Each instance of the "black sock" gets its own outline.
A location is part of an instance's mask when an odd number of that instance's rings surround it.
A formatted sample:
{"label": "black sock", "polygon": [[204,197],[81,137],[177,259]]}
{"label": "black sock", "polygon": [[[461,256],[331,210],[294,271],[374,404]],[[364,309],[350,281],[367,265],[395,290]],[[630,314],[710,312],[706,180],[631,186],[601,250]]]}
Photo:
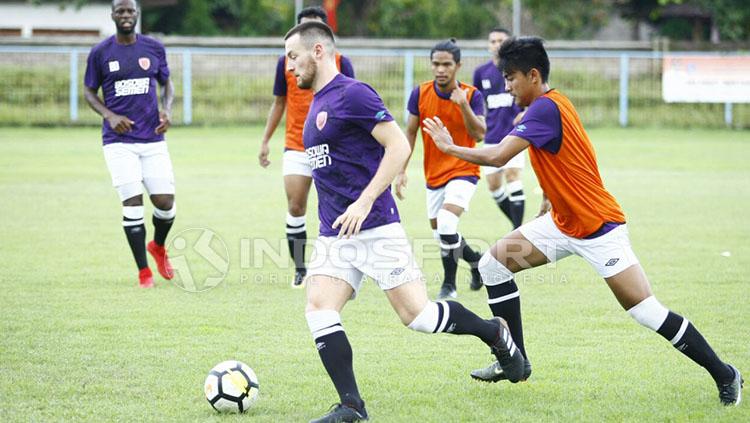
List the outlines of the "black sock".
{"label": "black sock", "polygon": [[[667,318],[657,331],[661,335],[672,343],[674,347],[695,362],[706,369],[717,383],[725,383],[732,380],[734,376],[733,372],[725,363],[721,361],[708,343],[694,326],[690,322],[679,315],[670,311]],[[679,336],[679,333],[685,323],[684,333]]]}
{"label": "black sock", "polygon": [[[287,239],[289,251],[295,265],[296,270],[299,271],[305,270],[305,249],[307,237],[305,230],[301,232],[293,233],[287,233]],[[287,232],[291,228],[287,225]]]}
{"label": "black sock", "polygon": [[494,285],[486,285],[488,297],[489,306],[494,316],[501,317],[507,322],[509,330],[514,342],[528,360],[525,349],[523,335],[520,300],[518,288],[514,280]]}
{"label": "black sock", "polygon": [[[489,345],[493,344],[498,338],[498,328],[496,324],[489,320],[484,320],[471,311],[459,303],[454,301],[440,301],[436,303],[438,307],[438,321],[441,322],[445,319],[445,314],[447,314],[447,323],[444,323],[442,332],[451,333],[459,335],[468,334],[476,336]],[[448,307],[444,307],[446,303]]]}
{"label": "black sock", "polygon": [[171,228],[175,218],[168,219],[166,220],[159,218],[155,215],[152,218],[152,222],[154,226],[154,241],[157,245],[162,246],[164,245],[168,234]]}
{"label": "black sock", "polygon": [[[149,267],[146,255],[145,241],[146,237],[146,229],[145,224],[142,223],[130,226],[124,226],[124,230],[131,250],[139,270]],[[124,216],[123,221],[125,225],[129,222],[140,220],[142,222],[143,219],[130,219]]]}
{"label": "black sock", "polygon": [[525,196],[523,191],[524,190],[520,189],[513,192],[508,196],[509,205],[508,205],[510,217],[514,228],[515,229],[522,225],[523,221],[524,214],[525,208]]}
{"label": "black sock", "polygon": [[472,268],[476,268],[478,262],[481,258],[481,254],[473,250],[465,241],[461,236],[461,245],[459,246],[459,250],[462,258],[470,264]]}
{"label": "black sock", "polygon": [[510,208],[510,201],[508,195],[504,189],[500,196],[493,196],[493,197],[497,205],[503,213],[509,220],[513,221],[513,219]]}
{"label": "black sock", "polygon": [[456,284],[456,276],[460,252],[458,248],[460,248],[460,236],[456,233],[452,234],[440,234],[441,258],[444,270],[444,280],[443,285],[451,285],[455,290]]}
{"label": "black sock", "polygon": [[351,346],[343,329],[335,332],[319,337],[315,339],[316,346],[320,357],[339,395],[341,403],[352,407],[361,412],[364,408],[364,403],[360,396],[353,370],[353,355]]}

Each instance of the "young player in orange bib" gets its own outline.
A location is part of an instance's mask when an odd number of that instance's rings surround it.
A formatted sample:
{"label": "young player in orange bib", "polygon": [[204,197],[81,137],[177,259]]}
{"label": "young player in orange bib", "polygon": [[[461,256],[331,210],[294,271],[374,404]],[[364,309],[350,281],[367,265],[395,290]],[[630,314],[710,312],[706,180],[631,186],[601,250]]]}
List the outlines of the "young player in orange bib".
{"label": "young player in orange bib", "polygon": [[739,371],[731,365],[722,361],[691,322],[663,306],[653,295],[649,282],[631,247],[624,213],[615,199],[604,187],[592,144],[571,101],[563,94],[548,86],[549,60],[540,38],[513,38],[503,44],[499,50],[500,67],[506,80],[506,88],[520,107],[529,107],[520,122],[496,147],[479,150],[469,149],[454,143],[448,128],[437,118],[424,119],[424,130],[429,133],[439,149],[447,154],[481,165],[502,166],[512,157],[528,148],[531,163],[545,195],[539,216],[498,241],[481,259],[479,266],[489,297],[488,302],[494,315],[505,320],[516,345],[525,358],[523,377],[517,378],[519,364],[503,358],[488,367],[471,372],[475,379],[491,382],[507,379],[514,382],[528,378],[531,368],[524,346],[521,320],[519,292],[513,275],[522,270],[553,262],[573,254],[582,257],[603,277],[620,304],[639,323],[653,330],[671,342],[676,349],[707,370],[716,383],[721,403],[728,405],[740,404],[743,381]]}

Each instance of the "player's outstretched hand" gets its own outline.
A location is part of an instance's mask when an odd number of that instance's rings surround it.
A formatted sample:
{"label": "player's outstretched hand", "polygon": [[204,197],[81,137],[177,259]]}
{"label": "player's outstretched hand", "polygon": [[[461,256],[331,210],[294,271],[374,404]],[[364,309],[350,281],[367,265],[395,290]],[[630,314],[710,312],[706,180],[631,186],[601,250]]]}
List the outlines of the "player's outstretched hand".
{"label": "player's outstretched hand", "polygon": [[439,118],[436,116],[433,118],[427,118],[423,120],[423,130],[428,133],[433,140],[433,141],[440,151],[445,152],[454,144],[451,134]]}
{"label": "player's outstretched hand", "polygon": [[125,116],[113,114],[107,118],[108,123],[113,130],[119,134],[122,134],[130,131],[135,122],[131,120]]}
{"label": "player's outstretched hand", "polygon": [[468,90],[461,89],[456,80],[455,84],[455,88],[452,90],[450,100],[456,104],[461,105],[468,103]]}
{"label": "player's outstretched hand", "polygon": [[343,214],[338,217],[333,223],[332,228],[336,229],[340,226],[341,228],[338,235],[338,238],[348,238],[352,235],[356,235],[359,233],[362,226],[372,207],[373,201],[360,197],[360,198],[350,205]]}
{"label": "player's outstretched hand", "polygon": [[264,143],[262,143],[259,154],[258,155],[259,163],[261,167],[265,168],[269,166],[271,162],[268,159],[270,152],[269,154],[269,149],[268,144]]}
{"label": "player's outstretched hand", "polygon": [[405,193],[404,191],[406,188],[408,180],[406,172],[400,172],[396,177],[394,182],[396,195],[400,200],[405,200]]}
{"label": "player's outstretched hand", "polygon": [[169,113],[165,111],[161,111],[159,114],[159,120],[160,124],[155,128],[155,134],[162,134],[166,132],[171,125],[171,117]]}

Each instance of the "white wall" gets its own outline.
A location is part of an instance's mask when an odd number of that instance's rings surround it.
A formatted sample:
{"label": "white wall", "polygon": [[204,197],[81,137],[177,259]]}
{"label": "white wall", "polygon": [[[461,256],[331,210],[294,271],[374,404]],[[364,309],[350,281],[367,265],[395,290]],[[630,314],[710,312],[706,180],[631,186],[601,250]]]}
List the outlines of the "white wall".
{"label": "white wall", "polygon": [[[111,6],[107,4],[86,5],[78,9],[72,6],[62,8],[57,5],[35,5],[20,3],[0,3],[0,28],[21,28],[23,37],[31,37],[33,29],[56,29],[79,30],[91,30],[98,31],[100,36],[112,35],[117,31],[111,19]],[[136,30],[140,31],[140,21]]]}

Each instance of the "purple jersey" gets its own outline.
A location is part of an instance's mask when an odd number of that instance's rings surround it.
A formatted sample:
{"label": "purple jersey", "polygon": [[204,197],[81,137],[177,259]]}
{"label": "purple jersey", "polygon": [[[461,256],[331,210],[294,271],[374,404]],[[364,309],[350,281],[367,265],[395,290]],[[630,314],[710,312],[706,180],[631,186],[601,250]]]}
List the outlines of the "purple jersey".
{"label": "purple jersey", "polygon": [[485,144],[498,144],[513,128],[513,119],[523,110],[516,105],[512,96],[505,91],[505,81],[503,76],[491,59],[490,61],[480,66],[475,70],[473,78],[473,85],[483,94],[487,108],[486,124],[487,122],[487,132],[484,140]]}
{"label": "purple jersey", "polygon": [[[303,130],[304,147],[313,171],[313,177],[318,195],[320,228],[320,236],[336,236],[339,229],[332,229],[333,222],[358,198],[374,176],[384,155],[384,149],[370,133],[378,123],[393,120],[378,94],[368,85],[339,73],[332,81],[315,94]],[[396,205],[389,187],[375,201],[361,228],[365,230],[400,221]]]}
{"label": "purple jersey", "polygon": [[101,86],[106,107],[114,113],[125,116],[135,122],[131,131],[118,135],[104,119],[102,131],[104,145],[115,142],[136,143],[144,143],[164,140],[163,134],[156,134],[155,129],[159,124],[159,111],[157,93],[157,82],[162,85],[167,82],[170,74],[166,59],[164,46],[158,41],[150,37],[138,34],[135,44],[128,45],[118,44],[114,35],[93,47],[88,57],[84,84],[97,91]]}
{"label": "purple jersey", "polygon": [[562,141],[562,126],[560,112],[555,102],[548,98],[544,97],[540,97],[532,102],[524,116],[519,123],[509,134],[515,136],[522,138],[530,143],[536,148],[544,149],[554,154],[559,151]]}

